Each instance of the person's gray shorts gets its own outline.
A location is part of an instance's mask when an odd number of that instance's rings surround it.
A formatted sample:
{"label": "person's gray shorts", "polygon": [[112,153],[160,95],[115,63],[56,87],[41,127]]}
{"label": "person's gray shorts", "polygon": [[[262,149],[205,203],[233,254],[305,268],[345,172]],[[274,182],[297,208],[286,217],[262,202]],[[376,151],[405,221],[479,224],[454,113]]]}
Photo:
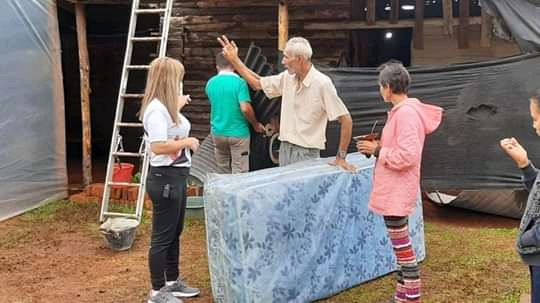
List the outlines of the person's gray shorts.
{"label": "person's gray shorts", "polygon": [[240,173],[249,171],[249,159],[250,137],[240,138],[242,137],[232,137],[214,136],[213,134],[213,139],[215,146],[215,157],[217,165],[231,170],[232,173]]}
{"label": "person's gray shorts", "polygon": [[320,158],[320,150],[316,148],[307,148],[303,147],[290,143],[286,141],[282,141],[280,144],[279,153],[279,166],[283,166],[297,162],[305,160],[316,159]]}

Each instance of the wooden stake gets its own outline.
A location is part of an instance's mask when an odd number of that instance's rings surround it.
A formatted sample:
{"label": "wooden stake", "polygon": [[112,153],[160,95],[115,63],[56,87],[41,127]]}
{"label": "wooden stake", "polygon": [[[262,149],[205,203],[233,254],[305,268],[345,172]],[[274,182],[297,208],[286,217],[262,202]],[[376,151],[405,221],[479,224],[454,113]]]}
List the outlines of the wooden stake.
{"label": "wooden stake", "polygon": [[415,7],[415,23],[414,30],[413,45],[415,49],[420,49],[418,50],[424,49],[424,0],[416,0]]}
{"label": "wooden stake", "polygon": [[87,44],[86,20],[85,11],[85,5],[81,3],[75,3],[76,23],[78,45],[79,57],[80,79],[80,88],[82,123],[82,141],[83,157],[82,161],[83,185],[85,187],[92,183],[92,179],[91,134],[90,103],[89,63],[88,49]]}
{"label": "wooden stake", "polygon": [[484,48],[488,48],[491,47],[492,29],[492,21],[491,16],[489,16],[484,8],[482,8],[481,11],[481,34],[480,47]]}
{"label": "wooden stake", "polygon": [[452,36],[454,32],[453,23],[453,9],[452,0],[443,0],[442,3],[443,14],[443,18],[444,22],[443,29],[444,34],[451,36]]}
{"label": "wooden stake", "polygon": [[288,9],[287,0],[280,0],[279,2],[278,13],[278,50],[283,51],[285,48],[286,43],[288,39],[288,30],[289,26]]}
{"label": "wooden stake", "polygon": [[468,48],[469,46],[468,40],[469,20],[469,0],[460,0],[459,5],[459,15],[458,38],[458,48]]}

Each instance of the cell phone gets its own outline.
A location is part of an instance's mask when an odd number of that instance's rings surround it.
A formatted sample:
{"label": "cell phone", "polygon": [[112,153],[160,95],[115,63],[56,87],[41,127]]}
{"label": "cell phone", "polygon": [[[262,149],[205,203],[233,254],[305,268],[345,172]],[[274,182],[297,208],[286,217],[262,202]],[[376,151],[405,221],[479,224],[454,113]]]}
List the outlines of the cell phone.
{"label": "cell phone", "polygon": [[166,199],[168,199],[170,195],[170,184],[165,184],[164,189],[163,187],[162,197]]}

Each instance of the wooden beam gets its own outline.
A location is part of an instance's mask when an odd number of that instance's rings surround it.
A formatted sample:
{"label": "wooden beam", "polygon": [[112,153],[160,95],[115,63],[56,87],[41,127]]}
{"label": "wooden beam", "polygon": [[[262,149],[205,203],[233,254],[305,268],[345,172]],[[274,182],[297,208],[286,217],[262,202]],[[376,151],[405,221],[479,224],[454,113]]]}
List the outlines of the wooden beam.
{"label": "wooden beam", "polygon": [[89,61],[87,41],[85,5],[81,3],[76,3],[75,6],[77,35],[79,58],[80,80],[81,114],[82,112],[82,141],[83,157],[82,161],[83,185],[85,187],[92,183],[92,179],[91,132],[90,109],[90,95],[89,72]]}
{"label": "wooden beam", "polygon": [[366,24],[370,25],[374,25],[376,22],[376,0],[367,0],[367,4],[366,9],[367,9],[366,16]]}
{"label": "wooden beam", "polygon": [[278,13],[278,49],[282,52],[285,48],[286,43],[288,39],[289,20],[288,13],[288,7],[287,0],[280,0],[279,2]]}
{"label": "wooden beam", "polygon": [[420,49],[418,50],[424,49],[424,0],[416,0],[415,7],[415,21],[413,37],[413,45],[415,49]]}
{"label": "wooden beam", "polygon": [[399,18],[399,0],[392,0],[391,3],[390,19],[390,23],[395,24],[398,22]]}
{"label": "wooden beam", "polygon": [[[376,29],[410,28],[415,26],[415,20],[401,20],[396,24],[392,24],[388,21],[384,20],[379,20],[375,25],[368,25],[362,21],[355,21],[323,22],[311,22],[305,24],[305,30],[319,30],[323,31],[325,30],[329,31],[340,30],[351,30]],[[443,26],[444,22],[443,18],[426,18],[424,21],[424,27],[439,27]],[[477,25],[481,24],[481,17],[472,17],[467,19],[470,25]],[[453,23],[454,27],[459,24],[459,20],[454,18]]]}
{"label": "wooden beam", "polygon": [[486,10],[482,6],[481,11],[481,34],[480,47],[484,48],[488,48],[491,47],[492,31],[492,17],[487,14]]}
{"label": "wooden beam", "polygon": [[453,35],[454,31],[453,24],[454,26],[453,19],[453,7],[452,0],[442,0],[443,18],[444,22],[443,26],[443,30],[444,34],[451,36]]}
{"label": "wooden beam", "polygon": [[469,15],[469,0],[459,0],[459,15],[458,38],[458,47],[463,49],[469,47],[468,37],[469,25],[468,21]]}

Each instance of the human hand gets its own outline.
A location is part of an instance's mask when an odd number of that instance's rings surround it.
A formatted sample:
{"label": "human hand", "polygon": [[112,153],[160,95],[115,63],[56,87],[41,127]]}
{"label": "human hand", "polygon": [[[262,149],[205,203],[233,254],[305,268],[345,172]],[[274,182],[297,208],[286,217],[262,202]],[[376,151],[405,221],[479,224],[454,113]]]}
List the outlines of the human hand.
{"label": "human hand", "polygon": [[334,160],[328,163],[329,164],[333,166],[337,166],[341,168],[346,171],[351,172],[356,172],[356,167],[353,165],[347,162],[346,161],[345,159],[338,157],[337,156]]}
{"label": "human hand", "polygon": [[191,98],[190,95],[181,95],[179,96],[178,97],[178,104],[180,109],[184,108],[183,107],[191,102]]}
{"label": "human hand", "polygon": [[231,62],[237,59],[238,57],[238,48],[234,41],[229,41],[229,40],[225,35],[221,35],[223,36],[217,38],[218,41],[223,48],[222,52],[224,56],[227,60]]}
{"label": "human hand", "polygon": [[379,141],[373,140],[361,140],[357,141],[356,146],[359,152],[363,153],[365,155],[370,155],[374,154],[376,149],[379,145]]}
{"label": "human hand", "polygon": [[193,137],[189,137],[185,139],[186,141],[186,145],[194,152],[196,152],[200,146],[199,140],[197,138]]}
{"label": "human hand", "polygon": [[253,124],[254,131],[258,133],[263,133],[263,135],[266,131],[266,128],[265,127],[262,123],[259,122],[254,125]]}
{"label": "human hand", "polygon": [[503,150],[516,164],[520,168],[526,167],[529,163],[527,152],[519,143],[514,137],[510,138],[505,138],[500,141],[500,145]]}

